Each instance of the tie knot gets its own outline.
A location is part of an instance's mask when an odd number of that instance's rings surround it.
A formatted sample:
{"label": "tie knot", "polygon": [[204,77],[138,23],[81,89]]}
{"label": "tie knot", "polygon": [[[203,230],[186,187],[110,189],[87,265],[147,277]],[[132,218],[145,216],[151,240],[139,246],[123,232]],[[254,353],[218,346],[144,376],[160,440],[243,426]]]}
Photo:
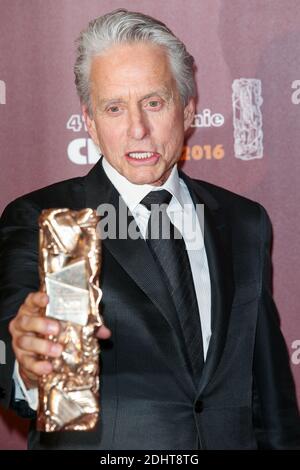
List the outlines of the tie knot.
{"label": "tie knot", "polygon": [[147,209],[151,211],[151,205],[156,205],[169,204],[171,200],[172,196],[173,195],[166,190],[155,190],[157,191],[152,191],[146,196],[145,196],[141,202],[141,204],[145,206]]}

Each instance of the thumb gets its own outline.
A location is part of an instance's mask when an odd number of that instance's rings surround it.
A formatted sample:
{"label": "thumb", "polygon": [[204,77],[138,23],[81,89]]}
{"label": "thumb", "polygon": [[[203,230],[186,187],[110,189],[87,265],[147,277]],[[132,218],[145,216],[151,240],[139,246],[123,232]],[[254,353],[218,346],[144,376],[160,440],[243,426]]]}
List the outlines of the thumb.
{"label": "thumb", "polygon": [[104,325],[103,325],[99,327],[96,333],[96,336],[100,339],[107,339],[111,337],[111,330]]}

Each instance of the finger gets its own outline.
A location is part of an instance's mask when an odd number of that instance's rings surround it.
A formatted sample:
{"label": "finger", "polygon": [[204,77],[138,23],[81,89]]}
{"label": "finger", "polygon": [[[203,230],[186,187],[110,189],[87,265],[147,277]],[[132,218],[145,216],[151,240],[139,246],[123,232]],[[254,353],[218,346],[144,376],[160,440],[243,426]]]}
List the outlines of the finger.
{"label": "finger", "polygon": [[25,300],[24,304],[30,309],[37,309],[37,310],[42,307],[45,307],[49,301],[48,295],[42,292],[29,293]]}
{"label": "finger", "polygon": [[19,373],[24,383],[27,390],[38,386],[38,376],[37,376],[29,371],[26,369],[19,367]]}
{"label": "finger", "polygon": [[27,355],[23,355],[21,361],[18,360],[20,367],[20,373],[22,369],[26,374],[30,380],[35,380],[37,376],[40,376],[44,374],[49,374],[52,370],[53,369],[52,365],[49,361],[43,360],[38,360],[35,356]]}
{"label": "finger", "polygon": [[43,317],[33,317],[29,315],[20,315],[15,321],[14,327],[22,332],[29,332],[38,333],[44,335],[55,335],[59,334],[60,326],[58,321]]}
{"label": "finger", "polygon": [[35,307],[33,307],[29,308],[26,304],[22,304],[20,308],[19,307],[18,315],[23,315],[36,316],[40,316],[41,314],[41,308]]}
{"label": "finger", "polygon": [[111,330],[104,325],[100,326],[96,333],[96,336],[100,339],[108,339],[110,338],[112,334]]}
{"label": "finger", "polygon": [[62,354],[63,349],[62,345],[49,340],[44,339],[33,336],[21,335],[16,341],[17,348],[18,348],[26,352],[48,356],[53,357],[58,357]]}
{"label": "finger", "polygon": [[[19,317],[15,317],[9,324],[9,331],[12,337],[14,338],[21,334],[24,334],[23,330],[20,330],[20,327],[18,326],[19,322]],[[35,336],[36,334],[32,332],[26,332],[27,335],[30,335]]]}

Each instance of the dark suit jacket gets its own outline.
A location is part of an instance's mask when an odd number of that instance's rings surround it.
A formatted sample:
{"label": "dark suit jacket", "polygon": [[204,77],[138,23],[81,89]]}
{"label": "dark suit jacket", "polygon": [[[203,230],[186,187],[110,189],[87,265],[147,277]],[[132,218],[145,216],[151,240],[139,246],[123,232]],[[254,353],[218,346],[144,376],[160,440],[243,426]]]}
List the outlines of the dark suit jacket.
{"label": "dark suit jacket", "polygon": [[[103,263],[101,281],[103,291],[102,312],[107,325],[112,331],[112,338],[101,343],[101,417],[96,431],[85,433],[77,432],[39,433],[35,431],[33,418],[28,447],[40,449],[198,449],[213,449],[300,448],[300,423],[287,351],[279,327],[278,315],[270,293],[271,271],[269,252],[271,231],[266,211],[258,204],[211,184],[194,180],[181,173],[195,202],[205,204],[205,243],[210,271],[212,294],[212,336],[204,369],[199,384],[195,386],[186,363],[186,353],[175,307],[161,276],[144,240],[104,240],[103,245]],[[2,338],[7,342],[7,364],[1,368],[2,405],[15,405],[12,394],[12,374],[14,361],[7,326],[28,293],[39,289],[38,268],[38,217],[42,209],[52,207],[67,207],[77,210],[109,202],[116,204],[118,194],[106,176],[99,161],[87,176],[61,182],[19,198],[7,207],[1,219],[0,281],[1,297],[0,305]]]}

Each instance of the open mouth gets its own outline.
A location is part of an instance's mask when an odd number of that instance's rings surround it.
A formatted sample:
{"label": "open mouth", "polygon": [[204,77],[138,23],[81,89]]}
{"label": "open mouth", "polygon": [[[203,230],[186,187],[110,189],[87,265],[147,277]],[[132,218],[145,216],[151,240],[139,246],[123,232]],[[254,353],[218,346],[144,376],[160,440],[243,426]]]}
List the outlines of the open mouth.
{"label": "open mouth", "polygon": [[128,161],[133,162],[138,164],[149,163],[156,163],[160,156],[160,154],[155,152],[143,151],[136,151],[132,152],[127,152],[125,156]]}

